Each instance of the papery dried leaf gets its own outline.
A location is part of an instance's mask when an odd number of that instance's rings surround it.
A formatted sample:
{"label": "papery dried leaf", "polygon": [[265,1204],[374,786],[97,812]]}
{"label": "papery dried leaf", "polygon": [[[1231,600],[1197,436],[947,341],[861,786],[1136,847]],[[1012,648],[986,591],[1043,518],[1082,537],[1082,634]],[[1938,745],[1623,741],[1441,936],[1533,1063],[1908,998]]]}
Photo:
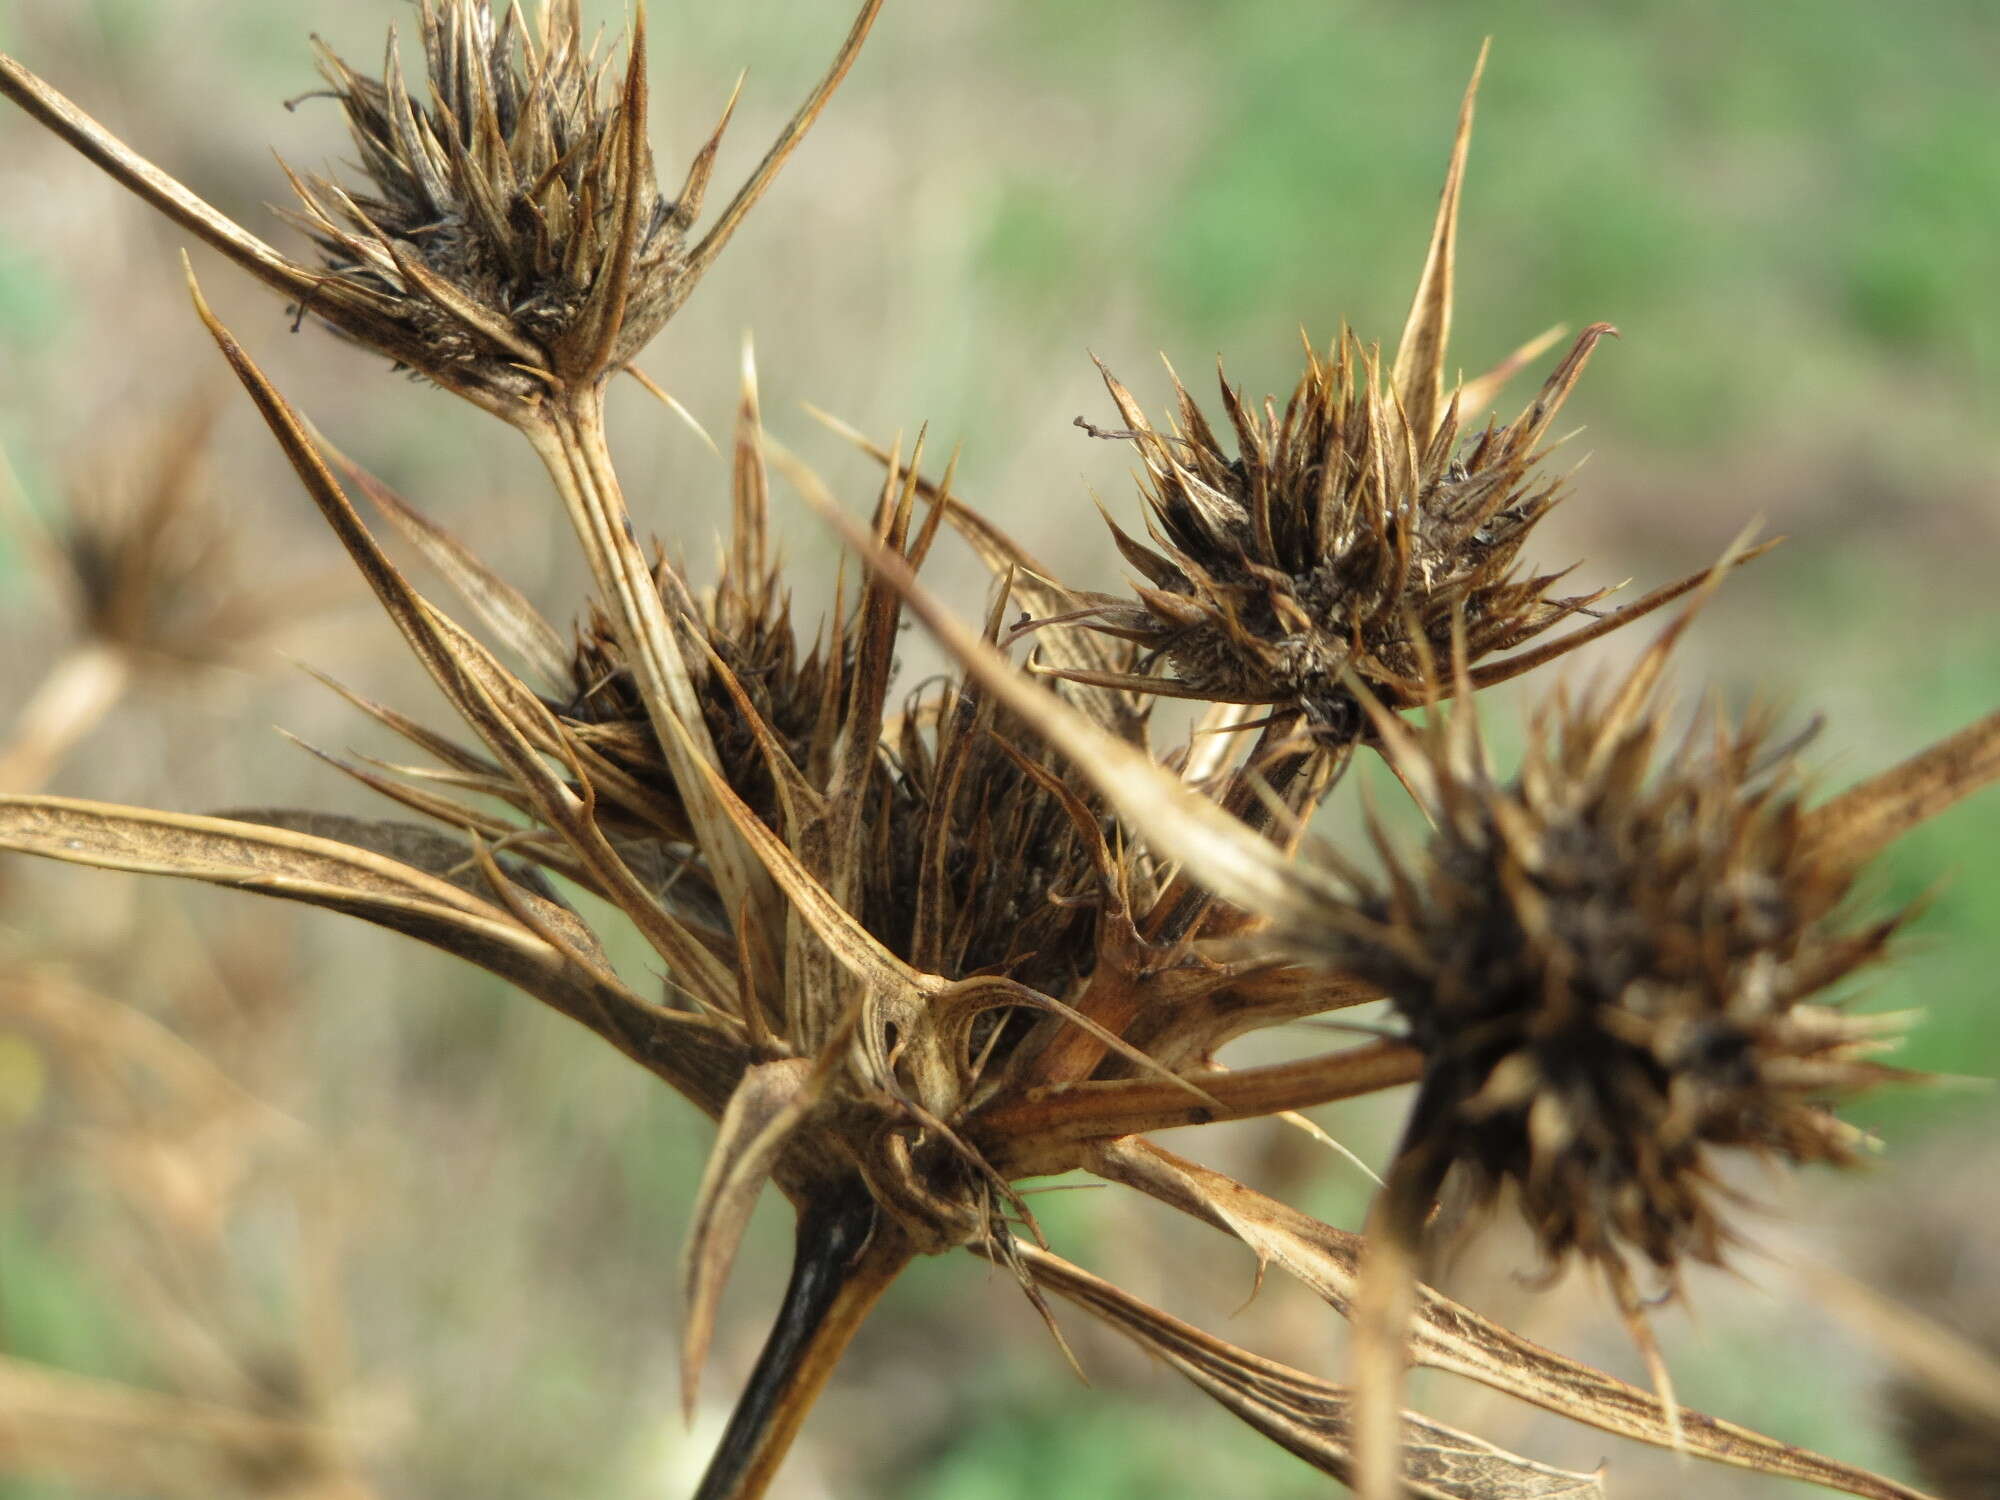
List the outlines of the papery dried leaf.
{"label": "papery dried leaf", "polygon": [[[261,825],[380,854],[404,866],[430,874],[483,900],[491,894],[484,877],[478,873],[470,844],[432,827],[386,819],[368,819],[310,809],[219,809],[210,816],[232,822]],[[501,862],[509,878],[547,904],[566,906],[544,875],[530,865],[508,859]]]}
{"label": "papery dried leaf", "polygon": [[683,1258],[681,1370],[682,1402],[685,1416],[692,1421],[698,1398],[700,1372],[706,1358],[722,1293],[755,1204],[789,1138],[813,1104],[812,1064],[804,1059],[784,1059],[749,1067],[724,1110],[692,1212]]}
{"label": "papery dried leaf", "polygon": [[1441,417],[1447,376],[1446,363],[1451,324],[1458,216],[1476,97],[1491,43],[1483,43],[1462,102],[1448,168],[1426,261],[1399,344],[1390,382],[1401,402],[1410,429],[1420,447],[1427,444]]}
{"label": "papery dried leaf", "polygon": [[1845,860],[1860,863],[1902,835],[2000,777],[2000,712],[1996,712],[1825,803],[1811,814],[1812,837]]}
{"label": "papery dried leaf", "polygon": [[275,828],[56,798],[0,797],[0,848],[127,873],[170,874],[337,910],[416,938],[494,973],[602,1035],[712,1113],[719,1114],[743,1059],[739,1046],[709,1020],[642,1002],[605,970],[551,944],[507,912],[441,879],[364,850]]}
{"label": "papery dried leaf", "polygon": [[[1417,1364],[1465,1376],[1567,1418],[1654,1446],[1675,1448],[1675,1434],[1656,1397],[1582,1363],[1566,1359],[1498,1326],[1427,1288],[1422,1288],[1412,1328],[1409,1355]],[[1357,1303],[1363,1241],[1146,1141],[1134,1138],[1099,1147],[1095,1170],[1238,1238],[1263,1262],[1274,1262],[1306,1284],[1345,1317]],[[1683,1407],[1680,1446],[1694,1456],[1744,1469],[1815,1483],[1873,1500],[1925,1500],[1920,1492],[1888,1479]]]}
{"label": "papery dried leaf", "polygon": [[210,310],[189,276],[198,312],[278,440],[300,480],[431,677],[536,804],[540,817],[568,840],[601,884],[673,969],[677,984],[719,1010],[725,1010],[735,988],[719,960],[662,907],[650,888],[633,873],[597,825],[591,805],[548,767],[542,752],[575,753],[549,708],[484,649],[420,596],[381,551],[318,454],[302,420]]}
{"label": "papery dried leaf", "polygon": [[[1020,1246],[1017,1255],[1038,1286],[1075,1302],[1168,1364],[1244,1422],[1316,1468],[1345,1483],[1351,1479],[1351,1394],[1345,1389],[1241,1350],[1153,1308],[1056,1256],[1031,1246]],[[1410,1413],[1405,1419],[1403,1474],[1409,1494],[1422,1500],[1601,1500],[1606,1493],[1601,1475],[1564,1472],[1517,1456],[1470,1436]]]}
{"label": "papery dried leaf", "polygon": [[814,123],[855,62],[881,8],[882,0],[865,0],[829,70],[778,137],[762,161],[688,257],[684,283],[689,289],[720,253]]}
{"label": "papery dried leaf", "polygon": [[1191,1075],[1204,1094],[1192,1098],[1187,1077],[1168,1081],[1153,1077],[1069,1082],[1054,1088],[1030,1089],[974,1116],[972,1133],[1026,1176],[1031,1163],[1006,1151],[1032,1148],[1034,1173],[1062,1170],[1083,1143],[1172,1128],[1278,1115],[1415,1082],[1422,1072],[1422,1054],[1400,1044],[1384,1043],[1316,1057],[1237,1070],[1216,1069]]}

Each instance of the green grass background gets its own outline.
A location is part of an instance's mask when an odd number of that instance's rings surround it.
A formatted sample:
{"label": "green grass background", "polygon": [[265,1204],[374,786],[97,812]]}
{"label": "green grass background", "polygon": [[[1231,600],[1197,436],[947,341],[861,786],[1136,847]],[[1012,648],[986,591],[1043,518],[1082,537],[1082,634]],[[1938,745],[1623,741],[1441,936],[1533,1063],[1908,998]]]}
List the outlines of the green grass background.
{"label": "green grass background", "polygon": [[[1106,409],[1085,352],[1102,354],[1152,406],[1165,400],[1156,350],[1199,385],[1218,353],[1255,393],[1290,388],[1299,330],[1393,341],[1419,264],[1460,89],[1483,37],[1494,38],[1466,195],[1456,347],[1469,373],[1551,323],[1618,323],[1570,407],[1585,465],[1543,551],[1642,587],[1710,558],[1754,515],[1795,540],[1726,590],[1682,661],[1682,686],[1828,716],[1815,756],[1829,789],[1878,768],[1999,702],[2000,280],[1991,273],[2000,163],[1991,92],[2000,38],[1985,0],[1423,4],[1182,0],[891,0],[875,41],[819,132],[648,363],[715,431],[727,425],[740,338],[755,333],[772,427],[862,499],[868,471],[796,412],[807,398],[879,433],[917,427],[962,450],[965,488],[1035,549],[1100,587],[1120,577],[1088,496],[1131,514],[1125,457],[1068,425]],[[671,1285],[704,1127],[565,1025],[386,937],[251,913],[286,925],[287,1058],[274,1085],[373,1197],[350,1288],[363,1368],[419,1413],[379,1460],[389,1494],[670,1494],[701,1446],[674,1418]],[[965,1265],[926,1266],[863,1344],[783,1492],[953,1500],[1023,1495],[1322,1494],[1325,1484],[1114,1350],[1099,1393],[1076,1388],[1018,1300]],[[0,434],[34,502],[54,514],[77,467],[217,375],[179,291],[178,234],[154,223],[10,112],[1,117]],[[316,27],[359,62],[407,6],[20,0],[0,5],[0,41],[250,223],[282,188],[266,146],[311,166],[341,151],[328,106],[277,107],[312,84],[302,34]],[[306,332],[207,255],[196,264],[225,315],[320,424],[547,599],[572,585],[530,469],[467,413]],[[361,737],[338,707],[282,669],[225,693],[141,700],[67,773],[61,791],[195,807],[258,799],[364,806],[269,739],[273,719],[336,747]],[[1991,800],[1942,818],[1885,857],[1871,900],[1928,899],[1897,965],[1868,986],[1865,1004],[1925,1011],[1904,1060],[1957,1075],[2000,1074],[1993,991],[2000,848]],[[17,1357],[143,1382],[155,1365],[100,1267],[72,1252],[90,1230],[88,1173],[39,1149],[63,1123],[60,1098],[34,1100],[0,1151],[0,1348]],[[1683,1395],[1798,1442],[1898,1468],[1865,1355],[1797,1307],[1674,1333]],[[752,72],[721,175],[743,172],[832,46],[839,19],[805,0],[653,7],[656,143],[670,178],[743,65]],[[225,945],[246,916],[222,896],[124,895],[123,922],[79,914],[110,882],[13,871],[0,914],[19,950],[58,951],[123,999],[177,1013],[122,943],[173,918]],[[1212,1279],[1225,1317],[1248,1285],[1231,1252],[1079,1194],[1051,1211],[1078,1259],[1156,1269],[1161,1289]],[[695,442],[635,401],[620,412],[629,486],[653,526],[701,560],[725,491]],[[258,566],[337,567],[246,412],[231,411],[217,469]],[[1856,1109],[1898,1157],[1955,1134],[1984,1146],[2000,1116],[1988,1089],[1904,1089]],[[293,649],[382,697],[415,690],[384,631],[360,608],[301,626]],[[62,643],[50,603],[0,550],[0,612],[23,646],[0,669],[0,717]],[[708,1395],[720,1401],[752,1352],[786,1236],[762,1222]],[[1315,1208],[1351,1223],[1361,1201],[1331,1161],[1276,1159]],[[1843,1246],[1867,1196],[1816,1183],[1801,1216],[1816,1247]],[[803,520],[792,538],[805,601],[825,596],[832,548]],[[1669,1493],[1681,1475],[1618,1449],[1614,1494]],[[1381,1153],[1382,1119],[1326,1111],[1323,1124]],[[1566,1327],[1598,1358],[1631,1360],[1579,1312]],[[1590,1436],[1535,1453],[1587,1469],[1607,1446]],[[1782,1492],[1703,1473],[1704,1494]],[[69,1493],[0,1478],[4,1500]],[[976,571],[961,557],[941,565],[976,598]]]}

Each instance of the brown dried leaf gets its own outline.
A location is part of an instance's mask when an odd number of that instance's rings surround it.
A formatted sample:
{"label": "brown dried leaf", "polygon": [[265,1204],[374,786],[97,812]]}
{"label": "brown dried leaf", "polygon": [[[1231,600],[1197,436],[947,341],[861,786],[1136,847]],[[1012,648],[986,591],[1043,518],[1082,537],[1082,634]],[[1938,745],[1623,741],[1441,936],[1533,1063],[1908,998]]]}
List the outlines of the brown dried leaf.
{"label": "brown dried leaf", "polygon": [[[1014,1251],[1037,1285],[1075,1302],[1164,1361],[1254,1429],[1342,1483],[1350,1480],[1350,1396],[1347,1390],[1244,1351],[1129,1296],[1118,1288],[1047,1252],[1025,1244]],[[1410,1494],[1425,1500],[1601,1500],[1606,1492],[1600,1475],[1571,1473],[1535,1463],[1414,1414],[1405,1415],[1404,1475]]]}
{"label": "brown dried leaf", "polygon": [[458,539],[420,513],[391,488],[315,433],[329,458],[397,530],[454,589],[491,633],[515,652],[550,687],[568,679],[570,656],[559,634],[518,589],[494,573]]}
{"label": "brown dried leaf", "polygon": [[308,436],[304,422],[207,306],[189,270],[189,282],[198,314],[262,414],[307,491],[418,658],[446,696],[535,803],[541,818],[571,843],[597,883],[630,918],[673,971],[676,983],[719,1010],[726,1010],[735,987],[720,961],[672,916],[618,854],[596,823],[592,803],[576,794],[544,761],[542,751],[562,754],[580,783],[584,780],[573,746],[548,707],[471,637],[422,598],[380,550]]}
{"label": "brown dried leaf", "polygon": [[1817,809],[1812,816],[1816,837],[1858,865],[1922,822],[2000,778],[2000,712],[1995,712],[1892,768],[1866,780]]}
{"label": "brown dried leaf", "polygon": [[[483,900],[490,892],[486,882],[477,872],[470,844],[434,828],[392,819],[368,819],[311,810],[283,809],[222,809],[212,814],[215,818],[285,830],[380,854],[405,866],[428,873]],[[501,861],[508,877],[548,904],[565,905],[546,877],[533,867],[517,861]]]}
{"label": "brown dried leaf", "polygon": [[[690,290],[723,249],[814,123],[853,65],[881,8],[882,0],[865,0],[837,56],[822,80],[780,134],[759,165],[690,254],[686,266],[674,286]],[[675,306],[688,292],[679,290]]]}
{"label": "brown dried leaf", "polygon": [[[1425,1287],[1420,1289],[1409,1354],[1419,1364],[1464,1376],[1575,1421],[1659,1447],[1675,1448],[1675,1433],[1655,1396],[1590,1367],[1542,1348]],[[1357,1300],[1362,1237],[1330,1226],[1141,1138],[1108,1143],[1097,1150],[1092,1167],[1100,1176],[1128,1185],[1242,1240],[1263,1263],[1275,1262],[1309,1286],[1343,1316],[1351,1316]],[[1891,1480],[1682,1407],[1679,1446],[1695,1456],[1744,1469],[1812,1482],[1873,1500],[1925,1500],[1921,1493]]]}
{"label": "brown dried leaf", "polygon": [[[579,962],[508,913],[430,874],[363,849],[276,828],[59,798],[0,796],[0,848],[104,869],[190,878],[340,911],[418,939],[488,970],[595,1031],[715,1115],[720,1113],[743,1060],[740,1045],[708,1019],[647,1004],[596,964]],[[550,903],[544,911],[576,919]],[[523,901],[540,900],[521,890]]]}
{"label": "brown dried leaf", "polygon": [[786,1143],[813,1103],[812,1064],[803,1058],[787,1058],[747,1069],[724,1111],[695,1202],[684,1252],[682,1276],[683,1328],[681,1358],[681,1389],[684,1412],[691,1422],[696,1406],[700,1374],[712,1337],[718,1306],[756,1201]]}
{"label": "brown dried leaf", "polygon": [[1461,192],[1476,96],[1490,44],[1483,44],[1462,102],[1445,182],[1426,261],[1398,349],[1390,382],[1403,407],[1410,428],[1420,446],[1429,443],[1443,409],[1447,348],[1450,334],[1457,229]]}

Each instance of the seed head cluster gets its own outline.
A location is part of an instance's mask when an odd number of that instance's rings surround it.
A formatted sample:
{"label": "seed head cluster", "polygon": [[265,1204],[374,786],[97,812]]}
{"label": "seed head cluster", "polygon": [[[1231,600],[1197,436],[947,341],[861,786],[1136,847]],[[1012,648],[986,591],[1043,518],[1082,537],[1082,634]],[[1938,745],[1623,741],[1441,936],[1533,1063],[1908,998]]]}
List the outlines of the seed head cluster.
{"label": "seed head cluster", "polygon": [[1422,860],[1389,859],[1387,882],[1373,886],[1331,942],[1339,965],[1382,986],[1427,1059],[1403,1154],[1425,1176],[1461,1168],[1484,1198],[1512,1186],[1545,1253],[1553,1262],[1575,1253],[1603,1264],[1630,1249],[1669,1273],[1685,1258],[1718,1262],[1728,1240],[1715,1152],[1732,1147],[1792,1163],[1856,1161],[1860,1138],[1827,1105],[1894,1072],[1870,1058],[1884,1045],[1881,1022],[1819,1003],[1824,990],[1880,956],[1899,918],[1850,927],[1839,918],[1855,869],[1816,839],[1785,750],[1771,751],[1761,724],[1716,731],[1706,750],[1690,743],[1656,766],[1663,708],[1630,691],[1609,704],[1558,702],[1536,725],[1515,779],[1496,783],[1464,733],[1406,747],[1408,777],[1425,795],[1437,827]]}
{"label": "seed head cluster", "polygon": [[[606,435],[605,380],[665,324],[844,76],[881,5],[865,0],[825,78],[706,237],[690,247],[721,128],[669,199],[646,152],[643,24],[620,76],[583,34],[579,3],[417,0],[428,92],[405,85],[393,36],[378,79],[321,50],[321,68],[351,127],[365,184],[298,183],[320,268],[298,266],[170,180],[25,69],[0,56],[0,91],[298,306],[512,424],[542,461],[593,583],[568,640],[522,593],[314,434],[197,294],[197,309],[335,535],[476,744],[348,695],[442,769],[335,762],[429,824],[275,811],[205,818],[29,795],[0,796],[0,847],[125,870],[175,873],[352,913],[474,962],[588,1028],[712,1116],[716,1140],[694,1203],[682,1283],[683,1377],[690,1410],[728,1276],[765,1183],[798,1210],[798,1261],[769,1342],[699,1492],[707,1500],[761,1496],[834,1362],[879,1295],[917,1256],[968,1249],[1126,1331],[1258,1430],[1368,1496],[1584,1493],[1602,1488],[1401,1413],[1405,1356],[1438,1363],[1622,1435],[1889,1500],[1915,1492],[1741,1429],[1678,1421],[1663,1374],[1658,1402],[1415,1289],[1419,1244],[1449,1176],[1518,1201],[1547,1259],[1597,1264],[1645,1338],[1628,1263],[1718,1262],[1732,1243],[1722,1153],[1843,1165],[1861,1146],[1831,1106],[1896,1072],[1875,1059],[1890,1029],[1825,997],[1884,952],[1900,921],[1847,915],[1861,864],[1896,835],[2000,776],[2000,713],[1816,809],[1763,715],[1664,751],[1663,666],[1691,607],[1610,693],[1549,699],[1511,778],[1492,772],[1469,699],[1725,575],[1746,554],[1542,641],[1597,602],[1521,559],[1564,487],[1543,470],[1554,422],[1609,325],[1587,327],[1513,421],[1477,421],[1526,351],[1471,383],[1447,378],[1457,214],[1474,98],[1467,90],[1423,273],[1393,361],[1344,332],[1278,410],[1222,382],[1218,423],[1185,390],[1164,432],[1105,374],[1141,466],[1148,538],[1113,533],[1143,584],[1121,595],[1070,587],[940,482],[890,450],[870,523],[851,522],[820,480],[766,438],[747,356],[730,473],[733,524],[713,586],[640,537]],[[1018,1181],[1081,1170],[1138,1189],[1295,1270],[1356,1322],[1353,1379],[1338,1388],[1229,1346],[1087,1275],[1052,1252]],[[1367,1236],[1336,1230],[1165,1150],[1148,1132],[1298,1112],[1413,1081],[1418,1091]],[[1306,824],[1362,743],[1378,748],[1434,829],[1414,855],[1373,827],[1381,870],[1306,851]],[[816,633],[799,631],[770,513],[772,464],[839,529],[866,566]],[[1407,1034],[1258,1066],[1223,1067],[1216,1050],[1233,1039],[1385,999]],[[131,548],[77,546],[73,568],[111,636],[159,628],[113,615],[166,551],[143,526]],[[534,680],[419,593],[354,506],[340,467]],[[951,526],[993,574],[983,631],[937,600],[917,574]],[[628,983],[592,923],[615,912],[650,951],[646,984]],[[945,644],[947,669],[912,686],[897,659],[908,616]],[[1150,705],[1165,696],[1209,705],[1184,744],[1156,744]],[[1010,616],[1031,640],[1031,672],[1000,647]],[[563,887],[598,898],[588,922]]]}
{"label": "seed head cluster", "polygon": [[1454,619],[1462,619],[1472,659],[1520,645],[1593,603],[1598,596],[1558,597],[1551,592],[1562,575],[1517,567],[1521,547],[1561,496],[1561,485],[1535,467],[1551,425],[1606,326],[1588,329],[1517,420],[1464,433],[1453,405],[1433,431],[1417,431],[1383,381],[1376,357],[1348,334],[1324,357],[1307,348],[1307,369],[1283,410],[1255,406],[1224,380],[1220,394],[1233,442],[1223,441],[1184,386],[1171,432],[1154,431],[1122,385],[1108,381],[1143,462],[1151,547],[1117,530],[1120,552],[1147,580],[1132,599],[1089,596],[1096,628],[1138,644],[1168,671],[1167,691],[1191,698],[1296,708],[1315,731],[1338,744],[1352,741],[1364,719],[1344,679],[1350,672],[1392,704],[1418,701],[1422,660],[1448,648]]}
{"label": "seed head cluster", "polygon": [[320,43],[320,68],[347,119],[366,183],[352,191],[322,177],[295,179],[308,227],[345,299],[377,313],[359,336],[381,347],[384,322],[401,333],[386,351],[423,371],[508,391],[532,389],[535,368],[567,377],[631,357],[650,340],[680,302],[686,233],[699,213],[714,144],[700,155],[678,200],[660,194],[644,137],[643,46],[635,42],[632,69],[621,86],[585,36],[577,0],[545,6],[534,29],[513,5],[497,16],[490,0],[421,0],[419,23],[429,98],[414,99],[403,76],[393,33],[380,79],[361,74]]}

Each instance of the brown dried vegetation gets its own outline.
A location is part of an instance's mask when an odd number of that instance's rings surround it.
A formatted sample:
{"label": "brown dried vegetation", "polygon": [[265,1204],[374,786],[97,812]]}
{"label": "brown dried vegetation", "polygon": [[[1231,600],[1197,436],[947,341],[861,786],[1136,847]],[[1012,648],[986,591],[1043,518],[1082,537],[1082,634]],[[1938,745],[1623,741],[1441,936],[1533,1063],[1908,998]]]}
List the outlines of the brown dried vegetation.
{"label": "brown dried vegetation", "polygon": [[[353,702],[439,763],[419,776],[342,763],[426,824],[262,811],[207,818],[29,795],[0,798],[0,846],[104,868],[182,875],[345,911],[459,954],[593,1030],[718,1120],[683,1273],[684,1396],[691,1402],[732,1260],[763,1184],[774,1181],[799,1212],[796,1271],[765,1352],[698,1494],[706,1500],[762,1494],[856,1326],[913,1257],[963,1249],[1008,1267],[1040,1311],[1060,1297],[1129,1335],[1266,1436],[1372,1496],[1600,1495],[1604,1476],[1563,1473],[1399,1411],[1405,1360],[1453,1371],[1609,1432],[1870,1497],[1914,1496],[1907,1487],[1691,1411],[1535,1346],[1419,1285],[1416,1265],[1440,1189],[1457,1172],[1484,1198],[1509,1185],[1552,1258],[1577,1251],[1603,1267],[1643,1339],[1627,1251],[1663,1267],[1719,1255],[1730,1233],[1708,1175],[1716,1150],[1841,1162],[1853,1143],[1825,1106],[1881,1076],[1875,1024],[1843,1015],[1824,991],[1881,950],[1895,923],[1844,914],[1852,876],[1888,837],[2000,775],[2000,715],[1827,805],[1807,807],[1760,724],[1649,776],[1665,712],[1656,684],[1685,612],[1614,696],[1548,709],[1515,778],[1490,772],[1462,699],[1627,623],[1704,581],[1692,578],[1519,652],[1593,604],[1519,558],[1559,490],[1534,467],[1602,326],[1587,330],[1514,423],[1469,429],[1508,371],[1450,390],[1445,361],[1469,93],[1425,270],[1392,363],[1345,334],[1279,415],[1224,387],[1234,456],[1183,392],[1177,432],[1160,434],[1111,382],[1144,464],[1154,546],[1119,540],[1148,583],[1132,600],[1063,585],[911,457],[878,449],[886,474],[865,527],[768,441],[747,373],[732,456],[734,519],[721,577],[707,590],[636,533],[604,436],[603,387],[665,322],[845,74],[878,9],[867,3],[824,82],[719,223],[690,250],[713,140],[672,202],[654,187],[645,145],[643,29],[609,95],[569,3],[495,16],[487,0],[428,0],[421,13],[431,90],[421,111],[391,62],[380,81],[324,59],[374,186],[353,197],[320,180],[302,189],[326,269],[289,262],[143,162],[16,63],[0,58],[0,90],[300,306],[520,429],[547,470],[596,587],[573,642],[461,544],[319,441],[195,293],[200,316],[378,601],[472,735],[465,742],[352,692]],[[1020,1192],[1022,1179],[1081,1169],[1207,1221],[1300,1277],[1361,1329],[1350,1389],[1282,1368],[1154,1310],[1054,1255]],[[1324,1225],[1146,1140],[1154,1128],[1274,1115],[1415,1081],[1410,1126],[1367,1237]],[[1377,877],[1304,840],[1303,822],[1361,748],[1381,752],[1437,827],[1427,851],[1386,854]],[[845,529],[867,573],[810,641],[797,632],[769,533],[769,466]],[[1235,1072],[1215,1057],[1237,1035],[1386,998],[1404,1035]],[[983,629],[944,611],[915,578],[947,525],[969,539],[996,579]],[[377,543],[336,470],[435,568],[524,675],[418,591]],[[562,892],[565,882],[615,907],[653,951],[661,993],[630,986]],[[907,612],[940,637],[956,666],[937,686],[898,685],[894,646]],[[1212,705],[1191,751],[1155,750],[1146,705],[1160,694]]]}

